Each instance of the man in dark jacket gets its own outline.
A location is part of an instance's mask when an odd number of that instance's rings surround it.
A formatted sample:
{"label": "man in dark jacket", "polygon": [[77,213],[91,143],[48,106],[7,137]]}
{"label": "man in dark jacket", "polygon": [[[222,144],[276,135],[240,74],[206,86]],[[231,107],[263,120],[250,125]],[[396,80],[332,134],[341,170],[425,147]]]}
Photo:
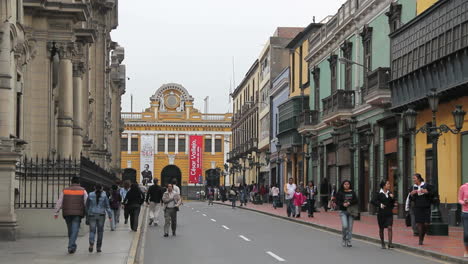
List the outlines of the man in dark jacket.
{"label": "man in dark jacket", "polygon": [[146,198],[145,200],[147,204],[148,206],[149,204],[149,223],[150,227],[154,222],[156,226],[157,226],[159,222],[159,216],[161,208],[163,191],[162,187],[158,185],[158,180],[156,177],[154,180],[154,185],[150,186],[147,192]]}
{"label": "man in dark jacket", "polygon": [[68,252],[71,254],[75,253],[77,248],[76,241],[78,234],[80,226],[81,220],[85,215],[86,202],[88,197],[86,190],[80,186],[80,182],[78,177],[73,177],[71,181],[70,187],[64,189],[60,195],[59,199],[56,204],[54,216],[57,220],[60,209],[62,209],[62,213],[67,225],[69,242],[68,245]]}

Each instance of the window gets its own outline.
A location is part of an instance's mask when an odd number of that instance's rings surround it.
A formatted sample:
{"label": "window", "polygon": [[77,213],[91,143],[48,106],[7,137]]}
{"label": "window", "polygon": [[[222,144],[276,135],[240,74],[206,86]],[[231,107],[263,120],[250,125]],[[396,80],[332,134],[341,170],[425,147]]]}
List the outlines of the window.
{"label": "window", "polygon": [[168,141],[168,152],[175,152],[175,138],[169,138]]}
{"label": "window", "polygon": [[128,151],[128,138],[121,138],[121,151]]}
{"label": "window", "polygon": [[[352,64],[350,63],[346,63],[345,66],[345,90],[351,90],[352,88]],[[341,49],[343,53],[343,57],[348,60],[352,60],[352,42],[346,41],[345,41],[341,47]]]}
{"label": "window", "polygon": [[[364,55],[364,68],[366,68],[369,70],[373,69],[372,68],[372,36],[373,28],[368,26],[369,25],[365,25],[362,32],[361,31],[360,35],[362,38],[362,40],[364,52],[363,57]],[[363,73],[364,86],[366,87],[367,85],[367,71],[364,70]]]}
{"label": "window", "polygon": [[386,14],[388,17],[389,22],[390,30],[391,33],[397,30],[401,25],[401,13],[402,5],[395,2],[394,2],[390,4],[390,7],[388,12],[386,12]]}
{"label": "window", "polygon": [[292,55],[291,70],[291,80],[290,84],[291,88],[291,93],[294,93],[295,89],[294,85],[295,79],[295,54],[293,51]]}
{"label": "window", "polygon": [[432,172],[433,168],[432,164],[433,154],[432,149],[427,149],[426,152],[426,163],[425,165],[426,169],[425,182],[431,183],[432,181]]}
{"label": "window", "polygon": [[161,152],[165,152],[165,139],[163,138],[158,138],[158,151]]}
{"label": "window", "polygon": [[215,152],[222,152],[222,139],[215,139]]}
{"label": "window", "polygon": [[205,144],[204,143],[205,147],[205,152],[211,152],[212,150],[212,142],[211,138],[205,138],[204,142]]}
{"label": "window", "polygon": [[137,138],[131,138],[131,151],[133,152],[138,151],[138,143],[139,139]]}
{"label": "window", "polygon": [[333,94],[337,89],[337,60],[338,56],[334,54],[332,54],[329,58],[328,60],[329,62],[331,74],[331,93]]}
{"label": "window", "polygon": [[178,148],[179,152],[184,152],[185,150],[185,138],[179,138],[178,143]]}
{"label": "window", "polygon": [[314,101],[314,109],[318,111],[320,110],[320,68],[316,66],[313,69],[312,73],[313,77],[315,94]]}

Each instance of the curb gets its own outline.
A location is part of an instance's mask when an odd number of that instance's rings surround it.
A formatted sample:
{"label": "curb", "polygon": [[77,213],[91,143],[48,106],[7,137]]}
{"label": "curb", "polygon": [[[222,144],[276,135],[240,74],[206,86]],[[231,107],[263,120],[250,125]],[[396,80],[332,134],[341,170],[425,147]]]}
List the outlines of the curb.
{"label": "curb", "polygon": [[142,244],[144,245],[144,241],[143,237],[146,232],[146,223],[147,217],[148,207],[141,205],[145,207],[144,210],[140,223],[140,227],[134,235],[132,241],[127,259],[126,264],[136,264],[143,263],[143,252],[144,248]]}
{"label": "curb", "polygon": [[[411,253],[415,253],[420,255],[435,258],[444,261],[450,261],[450,262],[463,264],[467,263],[467,260],[457,257],[447,255],[429,250],[426,250],[398,243],[393,243],[394,247]],[[241,207],[236,207],[238,208],[255,212],[293,222],[304,225],[311,226],[315,228],[327,231],[338,234],[341,234],[341,230],[339,230],[329,227],[296,219],[278,215],[274,214],[251,208]],[[354,238],[379,244],[380,240],[379,239],[362,235],[353,233],[353,238]],[[231,206],[230,204],[216,203],[217,204],[227,206]]]}

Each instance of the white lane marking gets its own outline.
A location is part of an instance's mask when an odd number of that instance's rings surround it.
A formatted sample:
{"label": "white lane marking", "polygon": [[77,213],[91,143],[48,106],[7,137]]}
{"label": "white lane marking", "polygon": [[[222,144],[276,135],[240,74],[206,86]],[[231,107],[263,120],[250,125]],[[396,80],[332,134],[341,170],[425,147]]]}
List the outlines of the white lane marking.
{"label": "white lane marking", "polygon": [[278,256],[272,252],[271,251],[267,251],[266,253],[277,260],[277,261],[282,262],[283,262],[285,261],[286,260]]}
{"label": "white lane marking", "polygon": [[250,241],[251,240],[246,237],[242,235],[240,235],[238,236],[246,241]]}
{"label": "white lane marking", "polygon": [[230,228],[224,225],[222,225],[223,228],[227,230],[230,230]]}
{"label": "white lane marking", "polygon": [[199,213],[201,211],[198,210],[195,212]]}
{"label": "white lane marking", "polygon": [[202,214],[204,216],[208,216],[206,214]]}
{"label": "white lane marking", "polygon": [[212,222],[216,222],[216,220],[214,219],[210,219]]}

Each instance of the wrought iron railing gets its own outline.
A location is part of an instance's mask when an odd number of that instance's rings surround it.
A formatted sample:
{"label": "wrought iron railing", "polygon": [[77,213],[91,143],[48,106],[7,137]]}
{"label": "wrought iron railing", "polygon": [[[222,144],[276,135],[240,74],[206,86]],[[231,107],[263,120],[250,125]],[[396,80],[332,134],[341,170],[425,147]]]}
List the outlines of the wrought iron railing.
{"label": "wrought iron railing", "polygon": [[332,95],[322,99],[323,107],[323,114],[324,116],[333,114],[334,113],[341,110],[350,110],[354,107],[355,101],[354,95],[354,91],[350,90],[336,90]]}
{"label": "wrought iron railing", "polygon": [[115,176],[84,156],[77,160],[71,159],[33,158],[25,157],[18,162],[16,170],[16,179],[18,183],[15,193],[15,208],[49,209],[54,207],[63,189],[69,186],[73,176],[79,176],[81,184],[88,192],[91,191],[94,185],[99,184],[105,187],[110,187],[118,180]]}

